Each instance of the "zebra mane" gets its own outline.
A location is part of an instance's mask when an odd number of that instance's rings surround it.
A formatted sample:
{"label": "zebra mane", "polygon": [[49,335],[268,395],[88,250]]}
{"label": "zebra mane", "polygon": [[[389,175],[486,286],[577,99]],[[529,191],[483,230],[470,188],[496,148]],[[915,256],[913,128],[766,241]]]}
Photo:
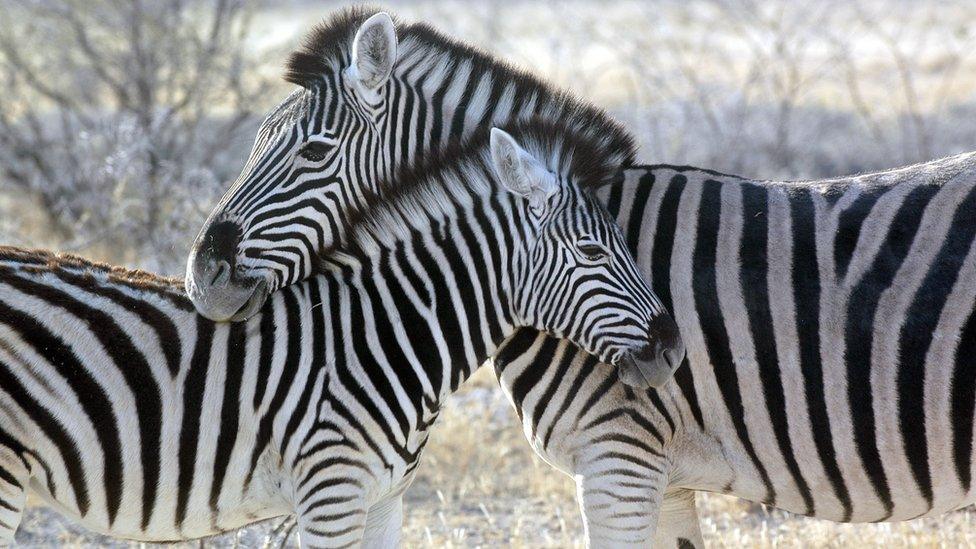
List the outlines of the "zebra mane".
{"label": "zebra mane", "polygon": [[[632,139],[611,116],[602,109],[523,70],[481,49],[448,36],[425,23],[406,23],[392,15],[398,38],[398,58],[393,75],[417,66],[441,68],[441,74],[453,74],[458,67],[466,64],[471,67],[471,78],[489,78],[498,90],[509,84],[513,85],[517,97],[536,101],[535,114],[559,120],[570,126],[573,131],[589,133],[596,139],[606,139],[614,154],[620,154],[619,162],[623,167],[632,164],[635,156],[635,146]],[[351,64],[353,40],[360,25],[371,16],[380,11],[390,11],[368,6],[356,6],[342,10],[313,28],[306,36],[301,47],[291,54],[286,64],[285,80],[306,88],[313,88],[323,82],[323,75],[337,72]]]}
{"label": "zebra mane", "polygon": [[[321,257],[325,260],[336,255],[367,256],[406,238],[412,233],[429,229],[432,222],[457,215],[464,205],[496,191],[497,182],[489,148],[490,131],[484,131],[463,143],[455,143],[440,151],[427,155],[419,162],[401,168],[393,178],[379,182],[377,193],[367,197],[366,204],[350,216],[343,238],[333,248],[323,251]],[[603,185],[620,176],[622,167],[607,141],[585,134],[571,133],[565,123],[535,117],[503,127],[529,153],[551,171],[578,188],[589,189]]]}
{"label": "zebra mane", "polygon": [[60,278],[70,278],[73,283],[93,290],[101,287],[104,282],[121,285],[140,291],[147,291],[163,296],[182,308],[192,310],[192,305],[186,296],[181,278],[161,276],[147,271],[126,268],[93,261],[76,255],[40,249],[21,248],[12,246],[0,246],[0,283],[6,275],[14,275],[18,272],[37,274],[50,273]]}

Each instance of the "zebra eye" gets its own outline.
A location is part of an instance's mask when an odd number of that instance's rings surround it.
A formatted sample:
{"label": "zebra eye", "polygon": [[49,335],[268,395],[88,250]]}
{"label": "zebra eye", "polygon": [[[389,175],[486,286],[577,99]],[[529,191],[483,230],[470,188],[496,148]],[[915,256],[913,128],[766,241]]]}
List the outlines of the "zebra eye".
{"label": "zebra eye", "polygon": [[597,263],[606,261],[609,257],[609,253],[602,245],[591,242],[583,242],[578,244],[578,249],[585,259],[591,262]]}
{"label": "zebra eye", "polygon": [[332,146],[324,142],[318,141],[312,141],[307,143],[300,149],[298,154],[305,159],[312,162],[318,162],[324,160],[329,151],[332,149]]}

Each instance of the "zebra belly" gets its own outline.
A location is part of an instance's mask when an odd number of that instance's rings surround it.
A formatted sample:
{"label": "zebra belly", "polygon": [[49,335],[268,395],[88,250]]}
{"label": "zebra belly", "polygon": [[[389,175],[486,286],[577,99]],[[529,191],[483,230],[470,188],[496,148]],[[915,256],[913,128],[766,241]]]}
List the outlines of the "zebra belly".
{"label": "zebra belly", "polygon": [[252,523],[291,513],[292,509],[278,490],[280,476],[264,470],[260,463],[250,486],[245,490],[241,484],[246,476],[246,471],[233,471],[233,482],[227,482],[224,487],[224,494],[216,507],[194,504],[192,495],[183,521],[178,526],[175,511],[178,507],[176,482],[163,482],[160,488],[161,496],[157,501],[152,519],[146,529],[141,526],[141,514],[135,509],[122,508],[111,524],[102,510],[92,510],[83,515],[79,511],[74,501],[64,501],[52,495],[45,486],[45,481],[37,478],[31,480],[29,491],[57,511],[92,531],[114,537],[153,542],[176,541],[206,537],[237,529]]}

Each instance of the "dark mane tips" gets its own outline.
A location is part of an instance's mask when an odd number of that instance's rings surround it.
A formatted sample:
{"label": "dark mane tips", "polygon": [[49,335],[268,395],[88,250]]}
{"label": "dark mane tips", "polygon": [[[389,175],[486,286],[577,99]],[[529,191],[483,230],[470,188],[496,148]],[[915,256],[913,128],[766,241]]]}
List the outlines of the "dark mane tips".
{"label": "dark mane tips", "polygon": [[12,246],[0,245],[0,273],[5,269],[18,268],[31,270],[35,272],[57,272],[66,270],[77,271],[87,276],[99,275],[110,281],[123,284],[134,288],[182,296],[183,292],[183,280],[179,278],[162,276],[142,270],[130,269],[98,262],[72,254],[55,252],[49,250],[22,248]]}
{"label": "dark mane tips", "polygon": [[381,11],[388,11],[374,6],[360,5],[342,9],[313,27],[305,36],[300,47],[291,53],[286,63],[284,77],[286,81],[307,88],[316,85],[326,73],[332,71],[337,66],[347,66],[351,61],[351,52],[353,40],[358,29],[366,19]]}

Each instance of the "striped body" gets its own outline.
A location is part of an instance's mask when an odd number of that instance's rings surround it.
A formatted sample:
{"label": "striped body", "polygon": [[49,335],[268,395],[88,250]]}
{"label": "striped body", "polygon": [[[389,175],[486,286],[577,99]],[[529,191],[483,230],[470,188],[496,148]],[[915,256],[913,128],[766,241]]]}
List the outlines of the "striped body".
{"label": "striped body", "polygon": [[[518,327],[541,329],[569,339],[609,361],[644,352],[661,307],[641,277],[613,220],[580,185],[585,184],[587,143],[566,136],[565,128],[543,124],[515,128],[525,150],[503,131],[482,139],[397,183],[398,192],[376,205],[348,230],[348,241],[319,266],[320,274],[275,294],[247,323],[217,324],[195,313],[187,297],[170,281],[46,254],[7,248],[0,251],[0,536],[9,542],[20,519],[27,487],[93,530],[135,539],[172,540],[206,536],[271,516],[296,513],[304,546],[391,545],[399,538],[401,495],[408,485],[442,401]],[[540,172],[549,195],[540,205],[526,200]],[[596,246],[605,257],[590,264],[582,251]],[[506,147],[516,158],[493,164]]]}
{"label": "striped body", "polygon": [[941,513],[973,503],[973,428],[976,382],[976,155],[968,154],[881,173],[832,180],[792,183],[752,181],[690,168],[657,167],[628,169],[624,180],[601,189],[599,194],[619,221],[638,262],[677,321],[688,349],[688,360],[665,387],[642,394],[615,382],[614,372],[560,342],[524,331],[507,343],[496,359],[496,369],[521,418],[529,441],[551,463],[578,478],[590,542],[595,545],[645,544],[655,536],[662,547],[701,542],[691,489],[720,492],[762,502],[805,515],[840,521],[900,520]]}
{"label": "striped body", "polygon": [[[195,538],[228,530],[265,518],[301,511],[328,496],[356,496],[371,504],[405,489],[441,400],[452,388],[452,383],[439,384],[441,363],[408,364],[416,369],[413,388],[405,377],[387,379],[386,364],[368,362],[371,353],[336,329],[342,324],[364,337],[376,328],[362,313],[373,307],[362,278],[324,275],[279,293],[258,316],[244,324],[214,323],[197,315],[181,290],[167,287],[148,288],[91,268],[43,267],[5,257],[0,295],[3,432],[26,457],[32,489],[67,515],[96,531],[133,539],[164,540]],[[355,472],[338,475],[350,484],[314,489],[344,466]],[[26,473],[7,449],[3,469]],[[360,386],[374,383],[398,394],[376,391],[374,401]],[[457,384],[469,369],[444,369]],[[365,520],[365,508],[350,516],[352,524]],[[434,346],[454,343],[429,339],[422,344]],[[352,497],[342,509],[356,508]]]}

